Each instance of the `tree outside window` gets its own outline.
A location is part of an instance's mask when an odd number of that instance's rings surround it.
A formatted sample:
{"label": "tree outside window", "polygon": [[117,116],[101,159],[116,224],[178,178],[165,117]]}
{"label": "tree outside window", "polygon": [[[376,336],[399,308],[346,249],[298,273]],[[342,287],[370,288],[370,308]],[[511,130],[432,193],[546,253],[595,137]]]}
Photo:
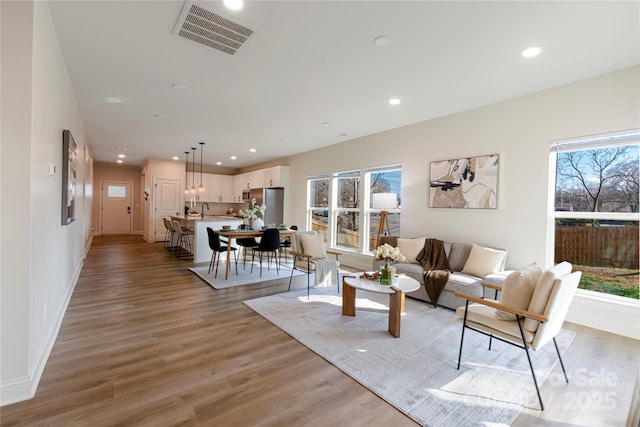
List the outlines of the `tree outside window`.
{"label": "tree outside window", "polygon": [[613,138],[603,135],[595,144],[580,141],[565,145],[558,144],[559,151],[556,155],[555,216],[555,263],[565,260],[574,264],[574,269],[584,271],[579,288],[599,292],[639,299],[639,251],[638,207],[639,193],[639,146],[636,139],[630,143],[605,144]]}

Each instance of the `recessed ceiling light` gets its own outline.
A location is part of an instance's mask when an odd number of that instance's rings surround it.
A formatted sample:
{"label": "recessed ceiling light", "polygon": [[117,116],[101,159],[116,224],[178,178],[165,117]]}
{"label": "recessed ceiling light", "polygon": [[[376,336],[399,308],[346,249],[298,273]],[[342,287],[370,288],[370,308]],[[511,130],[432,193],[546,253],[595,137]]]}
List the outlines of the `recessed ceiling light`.
{"label": "recessed ceiling light", "polygon": [[256,149],[255,148],[251,148],[249,151],[252,153],[255,153],[256,151]]}
{"label": "recessed ceiling light", "polygon": [[238,10],[242,9],[243,5],[243,0],[224,0],[224,3],[226,7],[232,10]]}
{"label": "recessed ceiling light", "polygon": [[110,103],[120,103],[123,101],[119,98],[115,97],[107,97],[106,99],[105,97],[105,102]]}
{"label": "recessed ceiling light", "polygon": [[234,155],[233,155],[231,156],[230,157],[231,160],[235,160],[238,158]]}
{"label": "recessed ceiling light", "polygon": [[123,163],[123,160],[119,159],[118,161],[117,159],[117,163]]}
{"label": "recessed ceiling light", "polygon": [[329,123],[328,122],[325,122],[321,123],[321,126],[324,127],[328,127],[329,125]]}
{"label": "recessed ceiling light", "polygon": [[153,117],[158,119],[162,119],[167,117],[164,115],[158,114],[154,114]]}
{"label": "recessed ceiling light", "polygon": [[349,135],[346,133],[341,133],[337,136],[342,137],[346,137]]}
{"label": "recessed ceiling light", "polygon": [[173,156],[172,159],[175,160],[179,160],[179,157],[175,156]]}
{"label": "recessed ceiling light", "polygon": [[375,37],[373,41],[376,46],[385,46],[389,44],[391,40],[389,36],[384,35],[380,35],[380,36]]}
{"label": "recessed ceiling light", "polygon": [[172,88],[177,91],[182,91],[186,89],[186,86],[182,84],[178,84],[176,83],[171,85]]}
{"label": "recessed ceiling light", "polygon": [[541,48],[537,46],[533,46],[526,49],[522,51],[522,56],[525,58],[531,58],[536,56],[540,54],[541,52]]}
{"label": "recessed ceiling light", "polygon": [[111,148],[114,150],[119,150],[126,151],[126,149],[127,148],[123,147],[112,146]]}
{"label": "recessed ceiling light", "polygon": [[392,98],[389,100],[389,104],[395,106],[400,104],[401,102],[402,101],[398,98]]}
{"label": "recessed ceiling light", "polygon": [[217,160],[216,165],[222,165],[222,162],[218,161]]}
{"label": "recessed ceiling light", "polygon": [[119,154],[118,157],[121,158],[125,158],[125,155],[123,154]]}

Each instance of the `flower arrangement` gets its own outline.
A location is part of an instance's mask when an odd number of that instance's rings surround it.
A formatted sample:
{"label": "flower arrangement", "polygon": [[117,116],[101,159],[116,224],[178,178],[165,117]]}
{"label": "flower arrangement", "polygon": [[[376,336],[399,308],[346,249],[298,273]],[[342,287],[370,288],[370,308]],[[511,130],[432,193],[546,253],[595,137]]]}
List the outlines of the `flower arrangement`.
{"label": "flower arrangement", "polygon": [[406,258],[400,251],[398,247],[394,247],[386,243],[375,249],[374,253],[376,257],[376,260],[381,261],[382,259],[385,263],[386,268],[390,262],[395,262],[404,261]]}
{"label": "flower arrangement", "polygon": [[257,218],[263,216],[266,210],[266,204],[257,205],[256,197],[251,200],[251,207],[247,209],[241,210],[238,212],[241,217],[252,220]]}

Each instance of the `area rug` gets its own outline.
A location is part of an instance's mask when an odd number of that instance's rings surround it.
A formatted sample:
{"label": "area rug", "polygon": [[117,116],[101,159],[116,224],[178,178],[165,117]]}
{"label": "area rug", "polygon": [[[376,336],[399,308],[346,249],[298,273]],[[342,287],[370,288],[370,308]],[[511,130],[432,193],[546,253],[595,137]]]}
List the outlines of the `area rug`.
{"label": "area rug", "polygon": [[[400,338],[392,338],[388,332],[388,296],[363,292],[357,293],[355,317],[341,315],[342,299],[333,288],[313,289],[309,300],[305,292],[298,291],[245,301],[246,305],[420,424],[431,426],[456,426],[510,424],[524,407],[538,409],[537,398],[525,351],[495,340],[489,352],[487,338],[470,330],[466,332],[460,371],[456,369],[461,329],[454,311],[442,308],[435,309],[426,303],[407,298],[406,311],[402,317]],[[548,377],[558,360],[552,344],[548,344],[541,349],[530,354],[540,384]],[[560,349],[563,353],[576,335],[572,332],[562,330],[556,338]],[[562,375],[559,367],[554,374]]]}
{"label": "area rug", "polygon": [[[248,261],[243,269],[241,261],[238,265],[238,275],[236,275],[234,264],[230,265],[229,277],[225,281],[225,267],[222,261],[216,279],[215,274],[215,266],[208,274],[208,263],[206,266],[194,267],[189,269],[209,285],[215,289],[220,289],[238,286],[284,278],[288,280],[291,275],[291,268],[282,265],[278,274],[273,264],[269,270],[263,261],[263,266],[262,277],[260,277],[259,266],[256,262],[253,268],[253,273],[251,273],[251,263]],[[293,275],[295,276],[306,275],[306,271],[294,270]],[[314,277],[310,278],[312,285]]]}

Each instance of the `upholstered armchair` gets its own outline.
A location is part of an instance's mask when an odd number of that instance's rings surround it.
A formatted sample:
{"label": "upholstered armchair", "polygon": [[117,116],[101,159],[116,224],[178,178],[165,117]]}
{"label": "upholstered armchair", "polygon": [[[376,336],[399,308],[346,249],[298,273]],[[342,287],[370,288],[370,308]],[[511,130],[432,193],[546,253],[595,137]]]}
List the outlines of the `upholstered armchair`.
{"label": "upholstered armchair", "polygon": [[568,378],[555,338],[562,326],[581,276],[581,271],[571,273],[572,265],[567,262],[562,262],[543,272],[539,266],[533,264],[524,269],[513,272],[506,277],[502,286],[488,285],[488,287],[501,292],[499,301],[486,299],[458,292],[455,295],[466,300],[466,305],[457,309],[458,320],[462,323],[462,328],[458,364],[460,370],[465,330],[473,330],[489,337],[489,350],[491,350],[491,342],[494,338],[525,350],[541,408],[545,410],[528,349],[537,350],[549,341],[553,341],[567,384]]}
{"label": "upholstered armchair", "polygon": [[[338,258],[340,254],[337,252],[326,250],[322,236],[313,231],[294,231],[292,235],[290,252],[293,258],[293,265],[288,290],[290,290],[294,270],[301,270],[307,273],[307,292],[309,297],[310,289],[310,274],[314,272],[315,276],[314,288],[315,287],[336,285],[339,293],[339,274],[338,270],[340,263]],[[330,255],[336,258],[329,258]]]}

